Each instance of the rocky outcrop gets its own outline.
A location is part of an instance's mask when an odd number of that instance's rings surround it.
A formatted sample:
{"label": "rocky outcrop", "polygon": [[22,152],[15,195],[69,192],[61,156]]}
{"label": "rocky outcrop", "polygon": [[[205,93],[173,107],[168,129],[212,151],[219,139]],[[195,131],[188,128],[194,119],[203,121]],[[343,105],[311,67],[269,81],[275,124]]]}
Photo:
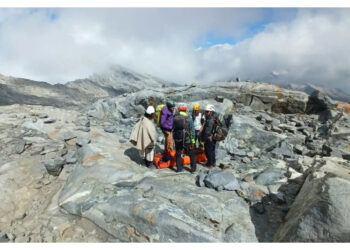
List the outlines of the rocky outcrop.
{"label": "rocky outcrop", "polygon": [[[350,152],[349,144],[350,136],[349,124],[350,118],[344,111],[325,105],[328,115],[324,120],[323,111],[310,114],[305,113],[308,97],[301,92],[285,90],[272,85],[247,82],[224,82],[201,86],[165,87],[143,89],[139,91],[101,99],[77,110],[61,109],[45,106],[14,105],[0,107],[0,186],[3,191],[0,195],[0,237],[11,242],[70,242],[74,241],[151,242],[241,242],[302,241],[348,241],[347,198],[347,193]],[[150,96],[154,98],[155,106],[172,98],[176,103],[185,102],[189,107],[198,102],[202,108],[209,103],[214,104],[216,111],[224,120],[229,129],[227,139],[217,144],[217,166],[210,169],[198,162],[196,174],[191,174],[187,165],[181,174],[169,169],[146,168],[137,151],[128,141],[132,127],[144,113]],[[155,152],[160,152],[163,147],[163,134],[159,130]],[[318,96],[321,101],[329,99]]]}
{"label": "rocky outcrop", "polygon": [[308,176],[285,219],[285,223],[278,231],[275,237],[275,241],[294,242],[350,242],[350,216],[349,211],[350,195],[350,167],[348,163],[335,158],[324,158],[312,171]]}

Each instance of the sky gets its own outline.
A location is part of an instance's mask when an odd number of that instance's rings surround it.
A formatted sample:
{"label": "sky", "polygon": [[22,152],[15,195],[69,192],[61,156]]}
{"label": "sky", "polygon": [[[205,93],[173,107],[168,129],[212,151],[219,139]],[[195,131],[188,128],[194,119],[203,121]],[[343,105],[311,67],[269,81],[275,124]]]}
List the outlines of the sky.
{"label": "sky", "polygon": [[342,8],[179,8],[0,8],[0,73],[9,76],[22,77],[52,83],[63,83],[106,71],[112,65],[120,65],[140,73],[147,73],[166,80],[182,83],[197,82],[208,82],[238,78],[245,80],[279,83],[310,83],[328,87],[338,87],[350,92],[350,9]]}

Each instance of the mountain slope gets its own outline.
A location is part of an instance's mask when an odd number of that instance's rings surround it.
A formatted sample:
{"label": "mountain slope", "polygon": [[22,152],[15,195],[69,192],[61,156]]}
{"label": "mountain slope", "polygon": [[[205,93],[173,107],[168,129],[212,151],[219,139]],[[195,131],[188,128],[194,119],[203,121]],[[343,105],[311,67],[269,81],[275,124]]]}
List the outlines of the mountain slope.
{"label": "mountain slope", "polygon": [[119,66],[115,66],[100,74],[95,74],[85,79],[79,79],[63,85],[59,84],[52,85],[48,83],[44,82],[35,81],[27,79],[0,75],[0,105],[8,105],[16,103],[24,104],[45,105],[49,105],[58,107],[73,106],[78,106],[86,104],[99,98],[111,96],[117,96],[124,93],[128,93],[138,91],[142,89],[158,89],[164,86],[175,86],[176,84],[159,79],[152,76],[139,74],[125,68]]}
{"label": "mountain slope", "polygon": [[168,82],[146,74],[140,74],[128,69],[124,68],[120,66],[114,66],[109,69],[99,74],[95,74],[85,79],[78,79],[74,81],[66,83],[66,86],[70,88],[77,89],[82,92],[88,95],[92,95],[100,97],[113,96],[119,95],[128,92],[133,92],[138,91],[142,89],[148,88],[155,89],[160,88],[163,86],[173,86],[177,84]]}

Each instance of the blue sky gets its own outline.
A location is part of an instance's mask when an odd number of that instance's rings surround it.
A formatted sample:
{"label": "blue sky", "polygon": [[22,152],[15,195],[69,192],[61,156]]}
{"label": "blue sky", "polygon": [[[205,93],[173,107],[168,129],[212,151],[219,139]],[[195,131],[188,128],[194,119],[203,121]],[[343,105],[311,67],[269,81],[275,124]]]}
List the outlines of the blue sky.
{"label": "blue sky", "polygon": [[238,35],[228,34],[221,34],[214,30],[212,30],[200,36],[194,43],[194,48],[208,48],[215,45],[222,44],[227,44],[234,45],[249,38],[253,37],[264,30],[266,26],[272,23],[279,22],[287,22],[293,19],[297,13],[297,9],[293,8],[286,8],[282,9],[278,8],[260,8],[261,18],[255,22],[251,24],[247,24],[244,28],[244,32]]}

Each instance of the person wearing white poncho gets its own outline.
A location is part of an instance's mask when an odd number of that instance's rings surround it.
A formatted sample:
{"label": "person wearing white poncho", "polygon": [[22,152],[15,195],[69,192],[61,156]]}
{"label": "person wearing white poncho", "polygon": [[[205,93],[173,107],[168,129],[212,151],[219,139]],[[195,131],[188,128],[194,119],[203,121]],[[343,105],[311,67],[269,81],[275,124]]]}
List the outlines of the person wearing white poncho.
{"label": "person wearing white poncho", "polygon": [[155,111],[153,106],[149,106],[147,109],[144,117],[142,117],[140,121],[136,123],[132,130],[130,138],[130,142],[140,151],[140,155],[143,159],[147,167],[149,167],[153,161],[154,157],[154,153],[156,138],[157,135],[155,126],[152,121],[155,115]]}

